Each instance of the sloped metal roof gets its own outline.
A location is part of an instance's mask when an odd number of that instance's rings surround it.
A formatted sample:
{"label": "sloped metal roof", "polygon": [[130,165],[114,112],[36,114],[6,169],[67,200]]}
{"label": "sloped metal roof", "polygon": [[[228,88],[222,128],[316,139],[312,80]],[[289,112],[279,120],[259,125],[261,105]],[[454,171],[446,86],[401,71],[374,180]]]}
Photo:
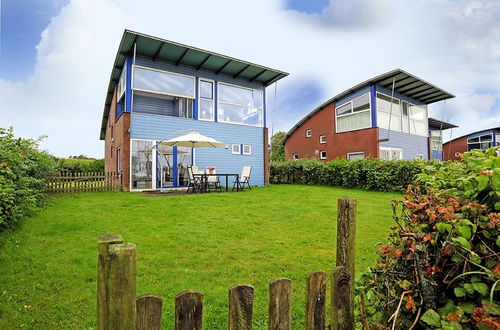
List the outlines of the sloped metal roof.
{"label": "sloped metal roof", "polygon": [[429,131],[430,130],[445,130],[453,128],[457,128],[458,126],[452,124],[433,118],[429,117],[428,120]]}
{"label": "sloped metal roof", "polygon": [[394,82],[394,91],[419,101],[425,104],[429,104],[456,97],[454,95],[434,85],[399,68],[374,77],[358,84],[353,87],[342,92],[331,98],[316,108],[304,117],[295,125],[290,129],[281,142],[283,144],[293,132],[297,129],[306,121],[330,103],[335,102],[348,95],[362,88],[375,84],[391,90]]}
{"label": "sloped metal roof", "polygon": [[288,75],[288,73],[267,67],[220,54],[171,41],[128,30],[125,30],[122,37],[115,59],[108,86],[107,94],[105,100],[100,136],[101,140],[105,138],[106,126],[114,90],[118,82],[123,68],[125,64],[126,57],[132,55],[134,51],[134,44],[136,44],[136,55],[146,56],[156,60],[160,60],[170,62],[177,66],[180,65],[193,67],[197,70],[203,70],[212,72],[216,74],[222,74],[232,76],[235,80],[236,78],[259,83],[266,87]]}

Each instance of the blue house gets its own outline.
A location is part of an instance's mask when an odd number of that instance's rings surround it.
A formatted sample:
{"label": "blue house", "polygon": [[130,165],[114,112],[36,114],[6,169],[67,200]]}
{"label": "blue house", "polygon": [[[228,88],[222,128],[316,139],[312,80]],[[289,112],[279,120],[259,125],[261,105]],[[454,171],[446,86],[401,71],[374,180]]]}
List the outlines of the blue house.
{"label": "blue house", "polygon": [[[108,86],[102,120],[100,139],[105,141],[105,171],[122,171],[122,184],[131,191],[181,187],[188,185],[187,165],[195,164],[201,169],[214,166],[218,173],[240,173],[243,166],[252,165],[251,185],[263,186],[268,180],[268,132],[266,126],[266,108],[265,97],[266,87],[289,74],[284,72],[212,52],[131,31],[125,30],[117,52]],[[158,142],[185,134],[192,129],[226,144],[227,148],[199,148],[169,147]]]}

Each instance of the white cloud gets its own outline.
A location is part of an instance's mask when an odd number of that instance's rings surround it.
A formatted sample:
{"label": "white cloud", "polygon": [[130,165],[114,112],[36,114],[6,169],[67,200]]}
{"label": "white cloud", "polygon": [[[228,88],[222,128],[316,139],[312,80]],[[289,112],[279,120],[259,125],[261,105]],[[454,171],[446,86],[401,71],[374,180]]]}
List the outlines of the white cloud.
{"label": "white cloud", "polygon": [[[275,129],[286,130],[303,116],[323,101],[365,79],[395,68],[400,67],[457,95],[456,99],[448,102],[445,118],[461,126],[457,133],[499,125],[500,101],[500,10],[495,1],[422,0],[394,2],[386,0],[333,0],[320,16],[281,9],[281,1],[256,0],[248,3],[229,0],[195,1],[71,0],[51,22],[42,35],[37,50],[37,62],[32,76],[20,84],[0,80],[0,126],[14,124],[17,134],[23,136],[50,135],[45,145],[55,155],[85,154],[102,157],[104,145],[98,139],[105,93],[114,58],[123,29],[130,29],[222,53],[290,72],[290,76],[279,82]],[[309,105],[297,101],[297,89],[308,86],[304,98],[310,97]],[[431,115],[441,119],[442,104],[431,107]]]}

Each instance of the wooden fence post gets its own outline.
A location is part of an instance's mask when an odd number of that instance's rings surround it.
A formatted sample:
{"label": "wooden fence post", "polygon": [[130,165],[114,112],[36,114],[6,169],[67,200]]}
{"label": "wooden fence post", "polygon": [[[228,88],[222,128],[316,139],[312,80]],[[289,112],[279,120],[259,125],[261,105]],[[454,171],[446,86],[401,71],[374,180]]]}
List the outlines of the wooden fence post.
{"label": "wooden fence post", "polygon": [[291,329],[292,291],[292,283],[291,279],[282,278],[272,281],[269,285],[269,309],[268,330],[284,330]]}
{"label": "wooden fence post", "polygon": [[106,324],[107,326],[106,318],[109,313],[108,300],[109,302],[109,246],[113,244],[118,244],[123,243],[122,235],[109,234],[98,237],[98,254],[97,295],[97,330],[103,330],[107,329]]}
{"label": "wooden fence post", "polygon": [[200,292],[192,291],[185,291],[178,294],[175,298],[175,330],[199,330],[203,329],[203,296]]}
{"label": "wooden fence post", "polygon": [[160,296],[152,294],[144,294],[136,298],[136,330],[161,330],[162,306],[162,302],[163,300]]}
{"label": "wooden fence post", "polygon": [[326,323],[325,311],[326,301],[326,280],[327,276],[324,272],[318,271],[313,271],[307,276],[306,289],[306,330],[324,330]]}
{"label": "wooden fence post", "polygon": [[126,243],[124,244],[114,244],[109,247],[109,304],[108,329],[135,330],[136,324],[136,251],[135,244]]}
{"label": "wooden fence post", "polygon": [[249,285],[236,285],[229,289],[229,309],[228,330],[251,330],[252,328],[253,305],[254,293],[254,288]]}
{"label": "wooden fence post", "polygon": [[331,330],[335,330],[354,329],[354,314],[351,287],[350,283],[351,277],[345,266],[336,266],[332,273],[332,298],[331,302],[332,306],[332,325]]}
{"label": "wooden fence post", "polygon": [[[337,245],[336,266],[342,266],[345,268],[336,268],[332,281],[335,281],[335,285],[332,289],[332,303],[341,299],[343,304],[349,304],[348,309],[346,306],[332,305],[332,329],[354,329],[354,298],[355,258],[356,214],[356,199],[345,197],[338,200],[337,238]],[[344,311],[350,313],[341,319],[350,323],[346,324],[334,323],[340,320],[333,316],[340,314],[339,308],[344,308]]]}

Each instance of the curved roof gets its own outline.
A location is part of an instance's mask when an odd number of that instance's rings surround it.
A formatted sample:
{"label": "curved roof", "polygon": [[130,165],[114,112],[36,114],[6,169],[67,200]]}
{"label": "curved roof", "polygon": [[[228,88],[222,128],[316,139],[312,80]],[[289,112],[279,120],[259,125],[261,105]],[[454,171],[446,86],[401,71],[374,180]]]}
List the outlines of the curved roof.
{"label": "curved roof", "polygon": [[286,77],[288,73],[267,67],[198,48],[167,40],[128,30],[125,30],[122,37],[115,59],[108,85],[103,114],[100,136],[101,141],[105,137],[106,125],[113,95],[114,89],[118,83],[127,56],[133,55],[134,49],[134,44],[136,44],[136,55],[146,56],[156,60],[166,61],[175,64],[176,66],[181,65],[193,67],[197,70],[203,70],[219,74],[224,74],[236,78],[259,83],[266,87],[280,79]]}
{"label": "curved roof", "polygon": [[500,131],[500,127],[491,127],[493,128],[484,129],[473,132],[466,134],[460,136],[452,139],[453,140],[446,141],[448,142],[443,143],[443,145],[454,141],[464,137],[467,137],[471,135],[477,134],[482,132],[491,131],[497,130]]}
{"label": "curved roof", "polygon": [[348,95],[362,88],[375,84],[391,90],[394,82],[394,91],[419,101],[425,104],[429,104],[443,100],[453,98],[456,96],[399,68],[374,77],[360,83],[340,93],[323,103],[308,114],[297,123],[285,136],[282,141],[283,144],[290,135],[306,121],[330,103],[335,102]]}

